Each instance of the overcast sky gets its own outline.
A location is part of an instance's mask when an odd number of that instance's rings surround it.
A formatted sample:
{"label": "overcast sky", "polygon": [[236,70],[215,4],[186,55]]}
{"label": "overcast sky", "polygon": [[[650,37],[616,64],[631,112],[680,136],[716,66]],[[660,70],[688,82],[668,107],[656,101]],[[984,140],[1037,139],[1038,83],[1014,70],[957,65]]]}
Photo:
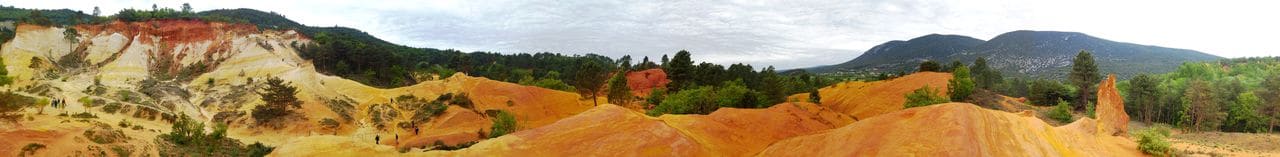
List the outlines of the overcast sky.
{"label": "overcast sky", "polygon": [[301,23],[313,26],[341,26],[357,28],[389,41],[410,46],[471,51],[493,51],[506,53],[551,52],[574,54],[595,53],[615,57],[631,54],[637,61],[645,55],[656,61],[663,54],[670,54],[683,49],[691,51],[695,60],[722,64],[745,63],[756,65],[772,65],[784,69],[840,63],[854,58],[870,47],[892,40],[904,40],[932,33],[964,35],[986,40],[1002,33],[1017,30],[1075,31],[1117,41],[1196,50],[1225,57],[1266,56],[1280,55],[1276,47],[1280,39],[1280,2],[1271,1],[1195,0],[946,0],[780,1],[746,0],[645,0],[623,1],[589,0],[574,1],[496,0],[397,0],[378,1],[364,0],[343,1],[309,0],[301,1],[271,0],[159,1],[113,0],[71,1],[64,0],[2,0],[0,4],[26,8],[66,8],[90,12],[94,6],[101,6],[104,14],[113,14],[123,8],[149,9],[152,4],[175,8],[188,1],[197,11],[221,8],[249,8],[276,12]]}

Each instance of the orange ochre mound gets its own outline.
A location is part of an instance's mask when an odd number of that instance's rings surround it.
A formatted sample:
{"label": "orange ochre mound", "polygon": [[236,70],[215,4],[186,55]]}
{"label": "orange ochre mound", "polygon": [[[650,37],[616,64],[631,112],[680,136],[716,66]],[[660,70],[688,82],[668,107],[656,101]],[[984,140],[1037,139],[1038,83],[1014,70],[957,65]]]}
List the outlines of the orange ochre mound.
{"label": "orange ochre mound", "polygon": [[1093,119],[1084,118],[1066,126],[1054,127],[1033,116],[986,109],[968,103],[947,103],[913,108],[865,119],[841,128],[824,133],[787,139],[774,144],[762,152],[758,156],[1139,156],[1144,155],[1136,149],[1137,144],[1127,138],[1114,136],[1095,134],[1094,129],[1097,124]]}
{"label": "orange ochre mound", "polygon": [[709,115],[665,115],[658,118],[649,117],[643,114],[614,105],[604,105],[544,127],[520,132],[482,142],[464,150],[447,152],[427,152],[436,155],[485,156],[681,156],[751,156],[776,141],[796,136],[805,135],[835,128],[852,122],[851,118],[825,109],[810,103],[785,103],[766,109],[721,109]]}
{"label": "orange ochre mound", "polygon": [[[818,90],[821,98],[821,102],[822,106],[829,108],[838,112],[850,115],[859,119],[865,119],[878,115],[896,111],[903,109],[903,105],[906,101],[905,96],[915,90],[926,86],[933,88],[941,94],[945,95],[948,81],[952,78],[951,73],[925,72],[916,73],[888,80],[868,82],[860,82],[856,81],[839,83]],[[808,92],[789,96],[789,100],[808,100]]]}
{"label": "orange ochre mound", "polygon": [[[614,105],[602,105],[579,114],[542,127],[522,131],[496,138],[483,141],[466,149],[454,151],[435,151],[401,154],[412,156],[424,155],[429,156],[751,156],[777,141],[792,137],[817,133],[853,122],[852,118],[809,103],[783,103],[767,109],[737,109],[725,108],[708,115],[666,115],[656,118]],[[291,151],[305,147],[348,145],[334,142],[352,143],[356,141],[328,141],[324,138],[304,138],[285,144],[274,156],[299,156],[322,155],[315,152]],[[371,153],[386,153],[389,149]],[[372,151],[378,149],[364,149]]]}
{"label": "orange ochre mound", "polygon": [[1117,88],[1115,86],[1116,79],[1114,74],[1111,74],[1098,85],[1096,114],[1101,124],[1100,133],[1111,135],[1127,136],[1129,117],[1124,110],[1124,106],[1123,97],[1119,95]]}
{"label": "orange ochre mound", "polygon": [[802,135],[806,135],[843,126],[853,122],[852,117],[832,111],[826,108],[817,106],[816,104],[799,102],[780,104],[767,109],[751,109],[723,108],[708,115],[666,115],[659,117],[670,126],[678,129],[697,140],[715,154],[726,156],[746,156],[755,154],[774,142],[784,139]]}
{"label": "orange ochre mound", "polygon": [[667,76],[663,70],[659,68],[637,71],[630,72],[626,74],[628,87],[632,90],[632,95],[643,97],[647,97],[653,89],[658,88],[662,88],[672,81],[667,79]]}
{"label": "orange ochre mound", "polygon": [[[402,92],[415,93],[439,93],[439,91],[450,91],[446,86],[457,86],[455,93],[466,93],[474,105],[473,109],[467,109],[456,106],[452,106],[443,114],[422,125],[415,136],[415,130],[408,129],[404,130],[394,129],[390,131],[401,135],[404,140],[399,143],[388,143],[404,147],[415,147],[430,146],[437,140],[450,145],[479,140],[481,132],[488,132],[492,124],[491,119],[483,113],[490,110],[500,110],[510,112],[515,116],[519,129],[529,129],[551,124],[561,119],[576,115],[591,108],[591,104],[579,100],[580,96],[573,93],[492,80],[481,77],[474,77],[456,74],[442,84],[435,82],[422,83],[418,85],[389,90],[388,93]],[[428,98],[433,98],[437,95],[418,94]],[[395,94],[384,94],[384,96],[395,96]]]}

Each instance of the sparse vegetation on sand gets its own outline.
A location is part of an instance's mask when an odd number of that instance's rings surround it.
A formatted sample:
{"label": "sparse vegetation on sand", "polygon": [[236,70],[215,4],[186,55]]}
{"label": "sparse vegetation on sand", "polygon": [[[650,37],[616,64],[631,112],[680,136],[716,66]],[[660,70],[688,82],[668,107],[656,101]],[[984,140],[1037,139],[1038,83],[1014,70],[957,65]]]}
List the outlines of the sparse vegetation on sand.
{"label": "sparse vegetation on sand", "polygon": [[1066,123],[1070,123],[1072,119],[1071,111],[1071,107],[1070,107],[1068,102],[1064,101],[1059,101],[1047,115],[1050,119],[1056,120],[1060,122]]}
{"label": "sparse vegetation on sand", "polygon": [[239,140],[226,138],[227,125],[223,124],[219,124],[215,125],[213,132],[208,134],[204,133],[204,123],[196,121],[185,115],[181,115],[173,124],[171,132],[159,135],[157,139],[159,145],[159,151],[161,156],[264,156],[272,151],[275,148],[256,143],[245,146]]}
{"label": "sparse vegetation on sand", "polygon": [[493,138],[508,134],[516,131],[517,127],[517,123],[514,115],[506,111],[498,111],[493,117],[493,124],[490,130],[489,138]]}
{"label": "sparse vegetation on sand", "polygon": [[1157,126],[1151,128],[1142,130],[1136,133],[1138,139],[1139,149],[1140,150],[1148,154],[1155,156],[1163,157],[1168,156],[1172,156],[1173,150],[1170,143],[1167,139],[1170,135],[1170,128]]}
{"label": "sparse vegetation on sand", "polygon": [[906,95],[906,103],[904,104],[904,108],[908,108],[926,106],[936,104],[949,102],[947,97],[941,96],[939,92],[933,88],[926,85],[925,86],[915,90],[913,92]]}

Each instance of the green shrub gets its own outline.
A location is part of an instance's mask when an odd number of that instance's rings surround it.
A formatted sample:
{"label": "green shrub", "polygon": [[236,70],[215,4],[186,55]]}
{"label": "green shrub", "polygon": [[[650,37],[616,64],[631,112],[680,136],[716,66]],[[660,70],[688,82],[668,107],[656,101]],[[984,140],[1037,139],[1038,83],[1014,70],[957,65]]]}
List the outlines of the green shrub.
{"label": "green shrub", "polygon": [[335,132],[332,134],[336,135],[337,131],[341,124],[337,121],[331,118],[325,118],[318,122],[324,129],[332,130]]}
{"label": "green shrub", "polygon": [[1047,116],[1052,119],[1062,122],[1068,122],[1072,121],[1071,108],[1068,102],[1060,100],[1058,104],[1049,112]]}
{"label": "green shrub", "polygon": [[172,129],[170,133],[159,135],[164,139],[170,142],[175,144],[182,145],[197,144],[199,142],[203,142],[204,134],[204,123],[196,121],[188,117],[184,114],[181,114],[172,125]]}
{"label": "green shrub", "polygon": [[85,96],[78,99],[76,100],[79,102],[83,105],[88,108],[92,108],[92,107],[96,106],[93,102],[88,96]]}
{"label": "green shrub", "polygon": [[8,92],[0,92],[0,113],[11,112],[15,112],[27,107],[33,106],[33,104],[37,104],[37,99],[21,95]]}
{"label": "green shrub", "polygon": [[1139,150],[1151,155],[1156,156],[1162,157],[1167,156],[1171,156],[1172,149],[1170,142],[1165,139],[1171,135],[1167,127],[1156,127],[1151,127],[1153,128],[1143,130],[1137,133],[1139,146]]}
{"label": "green shrub", "polygon": [[906,100],[907,100],[904,104],[905,108],[919,107],[948,102],[948,97],[940,96],[937,91],[927,85],[923,87],[915,90],[913,92],[906,95]]}
{"label": "green shrub", "polygon": [[122,157],[127,157],[131,156],[132,152],[132,150],[126,148],[121,146],[113,146],[112,145],[111,150],[116,153],[117,156]]}
{"label": "green shrub", "polygon": [[500,111],[494,115],[493,120],[493,124],[491,128],[490,133],[488,137],[493,138],[508,134],[516,131],[517,125],[516,119],[513,115],[506,111]]}
{"label": "green shrub", "polygon": [[972,77],[968,68],[962,65],[958,65],[953,72],[953,78],[948,81],[948,94],[952,101],[961,101],[967,99],[969,95],[971,95],[976,85]]}
{"label": "green shrub", "polygon": [[113,114],[117,112],[123,106],[119,103],[117,102],[114,102],[106,104],[103,108],[102,108],[104,112]]}
{"label": "green shrub", "polygon": [[[687,89],[668,95],[661,94],[663,90],[657,89],[652,92],[649,99],[649,103],[657,103],[658,105],[647,112],[648,115],[655,116],[659,116],[663,114],[708,114],[717,110],[721,107],[748,108],[758,108],[769,107],[764,102],[766,102],[764,93],[747,88],[742,81],[738,80],[722,82],[720,86],[703,86],[695,88]],[[655,101],[660,97],[662,101]]]}
{"label": "green shrub", "polygon": [[265,146],[259,142],[255,142],[254,144],[248,145],[246,149],[249,151],[247,151],[248,156],[255,157],[260,157],[265,156],[274,150],[274,147]]}
{"label": "green shrub", "polygon": [[35,152],[46,147],[47,146],[39,143],[30,143],[26,145],[21,149],[21,153],[18,154],[21,156],[34,155]]}
{"label": "green shrub", "polygon": [[[230,138],[225,138],[228,127],[223,124],[216,124],[212,133],[204,134],[204,124],[200,122],[193,120],[185,115],[178,115],[173,125],[173,130],[168,133],[158,135],[159,141],[165,143],[160,145],[159,151],[161,156],[264,156],[272,151],[274,148],[257,143],[250,145],[243,145],[240,141]],[[135,126],[134,130],[139,130],[139,126]]]}
{"label": "green shrub", "polygon": [[117,124],[122,128],[127,128],[133,125],[127,121],[127,119],[123,120],[122,120]]}
{"label": "green shrub", "polygon": [[661,103],[653,109],[648,111],[647,114],[651,116],[659,116],[663,114],[688,114],[699,113],[697,108],[706,108],[710,106],[714,106],[714,102],[710,98],[713,90],[709,87],[702,87],[684,90],[665,96]]}
{"label": "green shrub", "polygon": [[468,96],[466,93],[462,93],[458,94],[453,94],[453,96],[450,100],[449,103],[453,105],[457,105],[464,108],[470,109],[474,109],[474,105],[472,101]]}
{"label": "green shrub", "polygon": [[1096,104],[1092,102],[1088,102],[1090,103],[1087,103],[1085,111],[1087,116],[1091,118],[1096,118]]}

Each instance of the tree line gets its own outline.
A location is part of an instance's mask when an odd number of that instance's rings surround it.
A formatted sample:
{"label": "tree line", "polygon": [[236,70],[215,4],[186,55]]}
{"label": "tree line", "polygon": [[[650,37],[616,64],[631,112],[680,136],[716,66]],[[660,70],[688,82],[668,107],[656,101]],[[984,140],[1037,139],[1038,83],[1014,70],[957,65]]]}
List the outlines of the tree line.
{"label": "tree line", "polygon": [[1280,57],[1257,57],[1255,58],[1241,58],[1202,62],[1188,62],[1180,65],[1176,71],[1164,74],[1140,74],[1118,87],[1124,88],[1128,113],[1136,119],[1146,122],[1165,123],[1191,130],[1206,131],[1216,130],[1238,132],[1272,132],[1280,122]]}

